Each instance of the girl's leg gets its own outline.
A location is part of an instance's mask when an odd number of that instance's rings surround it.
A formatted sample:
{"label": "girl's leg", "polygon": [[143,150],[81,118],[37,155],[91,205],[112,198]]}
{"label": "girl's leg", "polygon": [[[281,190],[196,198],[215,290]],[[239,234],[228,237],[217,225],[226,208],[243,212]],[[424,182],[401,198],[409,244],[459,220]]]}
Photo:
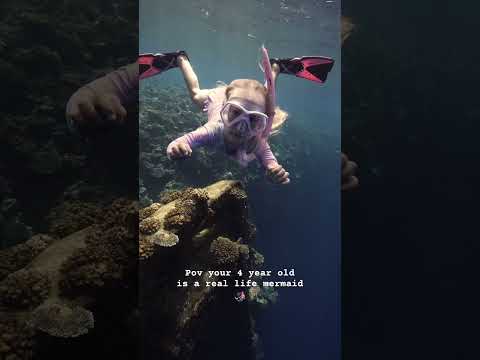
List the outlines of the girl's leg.
{"label": "girl's leg", "polygon": [[277,63],[273,63],[272,68],[272,75],[274,83],[276,84],[276,80],[278,75],[280,72],[280,68],[278,64]]}
{"label": "girl's leg", "polygon": [[209,90],[207,89],[200,89],[198,78],[186,56],[180,55],[177,59],[178,65],[181,70],[187,86],[188,90],[193,102],[202,108],[204,102],[207,98]]}

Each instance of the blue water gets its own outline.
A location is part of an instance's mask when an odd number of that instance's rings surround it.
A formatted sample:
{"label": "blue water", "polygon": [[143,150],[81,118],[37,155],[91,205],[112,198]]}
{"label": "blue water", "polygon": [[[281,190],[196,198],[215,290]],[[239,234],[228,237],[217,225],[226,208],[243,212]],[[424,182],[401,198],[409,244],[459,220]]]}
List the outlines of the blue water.
{"label": "blue water", "polygon": [[[340,138],[340,86],[339,1],[233,1],[179,0],[172,2],[149,0],[140,0],[140,52],[161,52],[182,49],[187,51],[202,88],[213,88],[217,79],[228,83],[235,78],[255,78],[262,81],[263,75],[258,67],[259,49],[262,43],[268,48],[271,57],[289,57],[305,55],[322,55],[332,57],[337,61],[325,86],[290,76],[281,76],[277,84],[278,104],[290,114],[288,130],[282,136],[302,136],[306,156],[296,160],[304,172],[302,177],[283,187],[274,186],[267,183],[250,185],[248,191],[253,219],[258,229],[256,247],[266,258],[265,268],[273,270],[294,268],[297,280],[304,279],[304,288],[279,289],[279,301],[262,315],[258,324],[266,359],[325,359],[334,360],[340,358],[340,219],[339,160]],[[179,71],[171,71],[150,80],[159,86],[182,85],[183,79]]]}

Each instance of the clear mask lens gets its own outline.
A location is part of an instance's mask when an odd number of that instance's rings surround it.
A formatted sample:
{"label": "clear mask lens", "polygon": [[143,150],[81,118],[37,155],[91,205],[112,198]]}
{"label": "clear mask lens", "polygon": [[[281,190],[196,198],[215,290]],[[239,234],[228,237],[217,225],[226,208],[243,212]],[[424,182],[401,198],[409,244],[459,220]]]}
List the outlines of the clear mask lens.
{"label": "clear mask lens", "polygon": [[258,132],[258,131],[262,131],[264,130],[266,125],[266,118],[258,115],[250,115],[250,125],[253,131]]}

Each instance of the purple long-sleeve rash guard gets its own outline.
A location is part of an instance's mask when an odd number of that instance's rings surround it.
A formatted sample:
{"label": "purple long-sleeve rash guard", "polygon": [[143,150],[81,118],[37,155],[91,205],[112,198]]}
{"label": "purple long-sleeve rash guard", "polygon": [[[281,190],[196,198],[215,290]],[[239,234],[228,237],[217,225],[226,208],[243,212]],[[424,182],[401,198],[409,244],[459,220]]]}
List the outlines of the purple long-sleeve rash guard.
{"label": "purple long-sleeve rash guard", "polygon": [[[122,104],[126,104],[134,101],[138,99],[139,79],[139,71],[137,63],[132,63],[117,69],[91,82],[83,87],[87,88],[98,94],[102,94],[103,93],[116,95]],[[75,99],[75,93],[70,99],[69,103]],[[83,89],[82,87],[79,91]]]}
{"label": "purple long-sleeve rash guard", "polygon": [[[224,127],[222,123],[207,123],[201,127],[178,138],[169,144],[167,151],[168,153],[171,147],[179,143],[186,143],[192,150],[197,147],[206,146],[220,148],[225,148],[225,145],[223,135]],[[241,152],[231,156],[241,164],[245,166],[249,161],[255,158],[266,168],[277,165],[277,161],[267,141],[263,139],[260,139],[251,155]]]}
{"label": "purple long-sleeve rash guard", "polygon": [[[204,125],[195,130],[184,135],[171,142],[167,149],[167,153],[175,145],[182,142],[188,144],[191,149],[202,146],[208,146],[226,149],[224,141],[224,126],[220,116],[220,111],[226,98],[225,86],[215,88],[210,91],[207,99],[204,104],[203,111],[207,113],[208,117],[208,122]],[[279,164],[278,163],[266,139],[261,138],[257,140],[254,150],[248,154],[244,148],[240,148],[233,154],[228,154],[243,166],[246,166],[252,160],[256,158],[266,169]]]}

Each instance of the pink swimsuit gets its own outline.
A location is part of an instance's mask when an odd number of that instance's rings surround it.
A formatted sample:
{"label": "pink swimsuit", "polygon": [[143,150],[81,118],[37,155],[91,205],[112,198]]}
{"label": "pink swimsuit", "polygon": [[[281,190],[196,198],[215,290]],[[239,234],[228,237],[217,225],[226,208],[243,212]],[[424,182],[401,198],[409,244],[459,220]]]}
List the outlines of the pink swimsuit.
{"label": "pink swimsuit", "polygon": [[[226,99],[225,86],[221,86],[211,90],[204,104],[203,110],[208,116],[208,120],[206,124],[193,131],[182,136],[171,142],[168,147],[167,152],[174,145],[183,142],[188,144],[191,149],[201,146],[209,146],[221,148],[226,151],[223,134],[224,126],[220,116],[221,109]],[[277,164],[277,160],[272,152],[268,143],[265,139],[259,139],[255,149],[249,154],[245,148],[238,148],[234,153],[229,155],[237,161],[240,165],[245,166],[255,158],[259,160],[264,167],[268,167]]]}

